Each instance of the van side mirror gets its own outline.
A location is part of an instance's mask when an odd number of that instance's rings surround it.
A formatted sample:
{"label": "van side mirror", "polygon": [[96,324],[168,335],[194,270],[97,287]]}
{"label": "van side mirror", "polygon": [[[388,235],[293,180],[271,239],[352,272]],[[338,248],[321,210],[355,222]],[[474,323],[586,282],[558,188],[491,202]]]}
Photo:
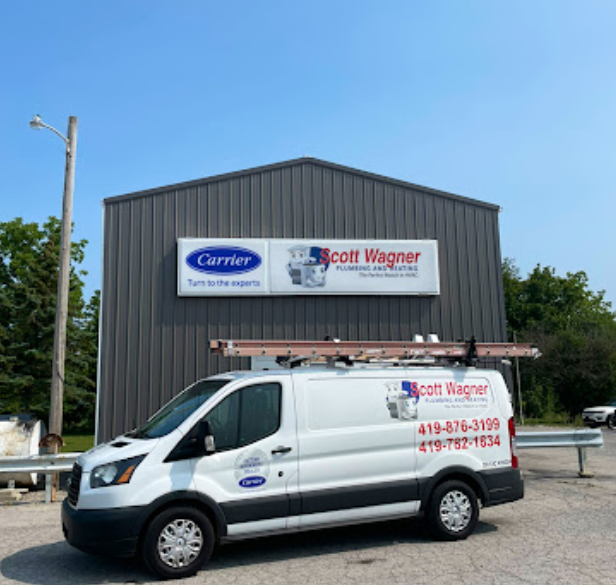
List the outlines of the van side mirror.
{"label": "van side mirror", "polygon": [[199,440],[201,445],[203,445],[206,455],[212,454],[216,452],[214,436],[213,435],[210,423],[206,420],[199,421]]}
{"label": "van side mirror", "polygon": [[165,458],[165,462],[170,462],[203,457],[214,453],[215,449],[214,439],[209,422],[201,420],[191,430],[173,449],[169,455]]}

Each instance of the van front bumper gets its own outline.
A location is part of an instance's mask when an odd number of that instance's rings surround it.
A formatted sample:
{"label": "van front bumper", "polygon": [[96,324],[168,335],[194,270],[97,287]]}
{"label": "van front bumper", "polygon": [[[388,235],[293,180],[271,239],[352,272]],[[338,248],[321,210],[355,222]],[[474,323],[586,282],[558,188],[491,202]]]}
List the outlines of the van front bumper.
{"label": "van front bumper", "polygon": [[120,557],[131,557],[136,555],[143,514],[143,508],[139,507],[93,510],[79,510],[72,507],[66,498],[62,506],[62,527],[64,535],[69,544],[87,553]]}

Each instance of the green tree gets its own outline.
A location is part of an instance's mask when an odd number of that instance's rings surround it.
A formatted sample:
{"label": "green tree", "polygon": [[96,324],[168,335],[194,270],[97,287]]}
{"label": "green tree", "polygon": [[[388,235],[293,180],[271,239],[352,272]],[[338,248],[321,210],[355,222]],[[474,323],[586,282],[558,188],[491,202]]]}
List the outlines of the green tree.
{"label": "green tree", "polygon": [[524,279],[513,260],[507,258],[503,265],[503,274],[508,331],[511,340],[515,331],[518,340],[536,343],[544,355],[538,361],[521,360],[521,368],[525,410],[528,416],[542,418],[564,415],[571,418],[580,413],[584,407],[603,402],[616,394],[616,317],[603,291],[596,293],[588,289],[588,277],[584,272],[568,273],[564,277],[558,276],[553,268],[538,266]]}
{"label": "green tree", "polygon": [[616,326],[614,313],[611,308],[611,304],[604,299],[605,291],[594,293],[588,289],[588,276],[583,272],[569,273],[564,277],[557,276],[554,268],[537,265],[526,279],[522,278],[513,260],[507,258],[504,263],[503,270],[508,327],[511,331],[536,330],[552,333],[568,329],[580,332],[593,332],[599,329],[612,329]]}
{"label": "green tree", "polygon": [[[20,217],[0,225],[0,413],[30,412],[46,419],[48,415],[59,257],[60,221],[53,217],[43,224],[25,223]],[[82,400],[82,392],[89,391],[91,395],[95,391],[93,379],[86,377],[91,375],[92,348],[87,340],[89,335],[86,324],[89,316],[83,297],[83,271],[77,267],[83,261],[86,240],[72,243],[65,383],[66,428],[80,424],[79,419],[86,414],[83,409],[76,409],[71,417],[73,404]]]}
{"label": "green tree", "polygon": [[74,334],[67,344],[67,352],[71,352],[75,359],[70,369],[67,368],[66,377],[64,405],[64,414],[69,430],[77,432],[92,432],[93,428],[96,396],[98,334],[98,325],[100,301],[100,292],[96,290],[90,301],[84,308],[79,319],[74,321]]}

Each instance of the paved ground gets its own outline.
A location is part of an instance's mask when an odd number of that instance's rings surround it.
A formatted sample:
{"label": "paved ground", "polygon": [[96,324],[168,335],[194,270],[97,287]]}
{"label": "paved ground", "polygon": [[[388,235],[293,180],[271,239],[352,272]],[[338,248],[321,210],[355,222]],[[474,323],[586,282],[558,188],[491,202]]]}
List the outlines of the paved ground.
{"label": "paved ground", "polygon": [[[483,510],[477,532],[463,543],[440,543],[432,541],[419,520],[393,522],[264,539],[225,546],[216,553],[207,569],[194,578],[184,581],[185,585],[208,584],[276,585],[347,584],[451,584],[473,585],[518,583],[576,585],[614,582],[616,543],[616,432],[604,431],[606,449],[590,451],[588,465],[597,475],[593,480],[577,478],[577,457],[574,449],[534,450],[521,452],[526,481],[526,499],[515,504]],[[63,541],[59,523],[59,505],[28,504],[0,508],[0,584],[67,585],[95,585],[105,583],[148,583],[154,581],[137,561],[119,561],[88,556],[73,549]]]}

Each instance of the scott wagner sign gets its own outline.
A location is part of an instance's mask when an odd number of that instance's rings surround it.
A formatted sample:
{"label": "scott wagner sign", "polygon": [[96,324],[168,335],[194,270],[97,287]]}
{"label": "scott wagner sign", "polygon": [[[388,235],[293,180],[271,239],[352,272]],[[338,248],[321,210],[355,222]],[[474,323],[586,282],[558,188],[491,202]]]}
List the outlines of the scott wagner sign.
{"label": "scott wagner sign", "polygon": [[345,294],[394,295],[439,295],[439,279],[437,242],[433,240],[388,240],[384,241],[247,239],[178,239],[178,296],[205,296]]}

